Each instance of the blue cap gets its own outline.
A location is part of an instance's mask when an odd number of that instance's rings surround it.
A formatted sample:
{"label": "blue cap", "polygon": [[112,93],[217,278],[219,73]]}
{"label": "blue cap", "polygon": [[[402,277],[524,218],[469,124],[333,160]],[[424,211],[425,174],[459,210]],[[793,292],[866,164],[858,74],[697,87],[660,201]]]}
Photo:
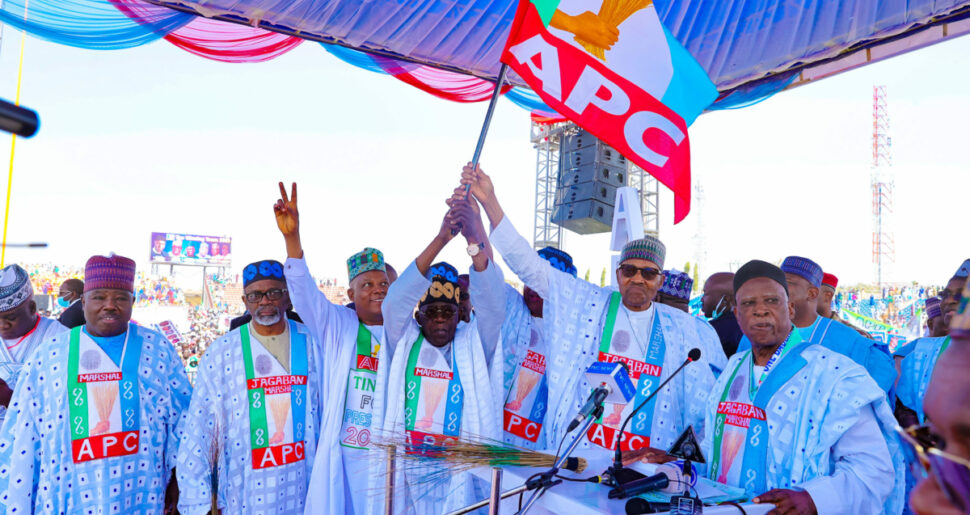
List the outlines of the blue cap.
{"label": "blue cap", "polygon": [[548,261],[555,269],[562,271],[575,277],[577,276],[577,269],[573,264],[572,257],[567,253],[554,247],[548,246],[538,251],[539,256]]}
{"label": "blue cap", "polygon": [[785,258],[780,268],[783,272],[797,275],[803,278],[818,289],[821,286],[824,274],[822,268],[815,262],[807,258],[795,256],[790,256]]}

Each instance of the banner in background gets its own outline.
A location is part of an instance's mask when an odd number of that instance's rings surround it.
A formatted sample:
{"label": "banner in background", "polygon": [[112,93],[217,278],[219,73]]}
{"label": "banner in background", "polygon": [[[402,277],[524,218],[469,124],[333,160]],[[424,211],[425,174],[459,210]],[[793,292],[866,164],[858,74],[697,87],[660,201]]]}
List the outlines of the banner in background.
{"label": "banner in background", "polygon": [[151,239],[150,262],[155,263],[193,265],[229,266],[231,262],[231,237],[204,236],[175,233],[167,233],[153,232]]}

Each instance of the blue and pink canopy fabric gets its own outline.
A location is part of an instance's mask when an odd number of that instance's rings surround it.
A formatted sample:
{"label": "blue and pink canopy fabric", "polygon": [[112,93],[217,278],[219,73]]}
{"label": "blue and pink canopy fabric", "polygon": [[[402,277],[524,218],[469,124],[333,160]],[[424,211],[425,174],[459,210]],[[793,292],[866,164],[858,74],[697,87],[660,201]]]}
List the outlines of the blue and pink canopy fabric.
{"label": "blue and pink canopy fabric", "polygon": [[[462,102],[487,101],[500,65],[499,58],[517,6],[514,0],[241,0],[4,0],[0,9],[0,22],[53,42],[90,49],[123,49],[163,40],[199,56],[225,62],[259,62],[275,58],[308,40],[319,42],[331,54],[352,65],[391,76],[444,99]],[[792,85],[810,82],[846,70],[970,32],[970,0],[708,0],[656,0],[657,11],[667,28],[704,68],[722,94],[710,109],[742,108]],[[561,120],[512,72],[503,96],[533,113],[534,120]]]}

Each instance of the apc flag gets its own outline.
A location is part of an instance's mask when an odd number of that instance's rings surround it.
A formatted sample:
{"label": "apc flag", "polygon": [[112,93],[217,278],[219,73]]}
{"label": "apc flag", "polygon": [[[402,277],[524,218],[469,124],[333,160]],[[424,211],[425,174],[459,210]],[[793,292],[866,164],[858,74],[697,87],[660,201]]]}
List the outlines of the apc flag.
{"label": "apc flag", "polygon": [[551,107],[620,152],[674,192],[675,224],[686,216],[690,208],[690,159],[687,126],[718,97],[717,89],[702,68],[661,23],[651,0],[521,0],[502,58]]}

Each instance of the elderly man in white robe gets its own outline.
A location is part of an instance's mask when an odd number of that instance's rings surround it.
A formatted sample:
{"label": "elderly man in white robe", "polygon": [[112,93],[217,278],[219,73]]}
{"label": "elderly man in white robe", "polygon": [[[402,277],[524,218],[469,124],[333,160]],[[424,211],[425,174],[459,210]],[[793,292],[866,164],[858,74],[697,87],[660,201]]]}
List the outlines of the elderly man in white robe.
{"label": "elderly man in white robe", "polygon": [[9,513],[110,513],[143,514],[174,510],[178,492],[173,476],[184,411],[188,405],[191,391],[182,363],[170,342],[160,333],[130,322],[134,297],[135,261],[121,256],[93,256],[85,266],[85,289],[82,300],[86,323],[44,341],[26,361],[0,434],[0,504]]}
{"label": "elderly man in white robe", "polygon": [[320,427],[320,409],[322,401],[320,363],[315,341],[303,324],[287,319],[286,312],[291,306],[281,263],[270,259],[247,265],[243,270],[244,290],[242,299],[252,320],[218,339],[210,345],[200,363],[185,424],[193,429],[184,433],[179,449],[177,470],[180,488],[179,512],[186,515],[205,515],[213,508],[228,513],[253,513],[302,514]]}
{"label": "elderly man in white robe", "polygon": [[894,431],[895,423],[884,392],[862,366],[834,350],[806,339],[793,323],[794,307],[788,297],[786,274],[776,266],[756,259],[743,265],[735,274],[736,315],[749,349],[734,354],[712,390],[706,411],[707,434],[702,444],[710,479],[745,490],[755,503],[774,504],[772,515],[854,514],[900,514],[904,493],[903,467]]}
{"label": "elderly man in white robe", "polygon": [[585,370],[596,361],[626,363],[636,387],[636,396],[628,403],[607,403],[604,415],[591,426],[579,447],[613,450],[618,444],[631,459],[659,454],[656,449],[668,449],[689,425],[702,434],[704,404],[714,380],[712,371],[702,352],[699,363],[688,366],[641,410],[621,436],[619,428],[637,405],[646,399],[688,356],[701,338],[717,338],[715,333],[699,333],[697,324],[687,313],[652,301],[663,281],[662,270],[665,248],[659,240],[649,237],[631,242],[623,249],[620,266],[616,271],[619,290],[599,287],[549,266],[515,230],[499,204],[490,178],[479,169],[465,166],[461,180],[483,207],[492,225],[490,240],[522,282],[544,299],[543,324],[548,329],[549,357],[546,362],[550,398],[561,399],[547,415],[547,441],[558,441],[566,433],[567,425],[587,398],[591,389],[585,377]]}
{"label": "elderly man in white robe", "polygon": [[286,281],[294,307],[304,320],[319,347],[322,388],[327,400],[322,406],[321,428],[306,503],[306,513],[364,513],[369,502],[380,506],[382,492],[369,490],[369,456],[383,412],[374,411],[376,403],[384,398],[386,374],[377,373],[390,364],[395,342],[388,343],[384,336],[382,305],[390,283],[382,252],[368,247],[347,259],[349,285],[348,294],[354,305],[353,309],[331,303],[319,289],[308,268],[300,235],[300,219],[297,200],[297,185],[293,184],[289,196],[280,182],[280,198],[274,208],[278,228],[283,236],[288,257],[285,266]]}
{"label": "elderly man in white robe", "polygon": [[56,320],[41,316],[33,299],[33,289],[27,272],[18,265],[12,264],[0,270],[0,426],[15,390],[18,373],[29,355],[46,339],[68,329]]}
{"label": "elderly man in white robe", "polygon": [[[398,342],[389,372],[386,406],[378,405],[375,412],[384,411],[383,437],[395,439],[403,437],[406,441],[405,448],[412,450],[445,445],[460,439],[498,439],[500,434],[498,406],[502,377],[499,346],[500,324],[479,325],[479,317],[473,317],[471,323],[460,322],[458,271],[446,262],[431,264],[437,255],[460,229],[468,244],[467,251],[473,262],[472,271],[480,272],[495,266],[490,260],[491,251],[477,212],[466,201],[448,200],[452,206],[433,240],[390,288],[384,304],[385,330],[389,341]],[[450,475],[436,463],[424,467],[399,467],[394,479],[394,513],[440,514],[480,500],[484,490],[475,491],[469,473]],[[477,284],[479,277],[474,275],[470,278],[471,300],[480,316],[495,320],[495,314],[504,311],[504,292],[500,289],[484,289]],[[375,458],[373,489],[382,487],[385,471],[380,456]]]}

